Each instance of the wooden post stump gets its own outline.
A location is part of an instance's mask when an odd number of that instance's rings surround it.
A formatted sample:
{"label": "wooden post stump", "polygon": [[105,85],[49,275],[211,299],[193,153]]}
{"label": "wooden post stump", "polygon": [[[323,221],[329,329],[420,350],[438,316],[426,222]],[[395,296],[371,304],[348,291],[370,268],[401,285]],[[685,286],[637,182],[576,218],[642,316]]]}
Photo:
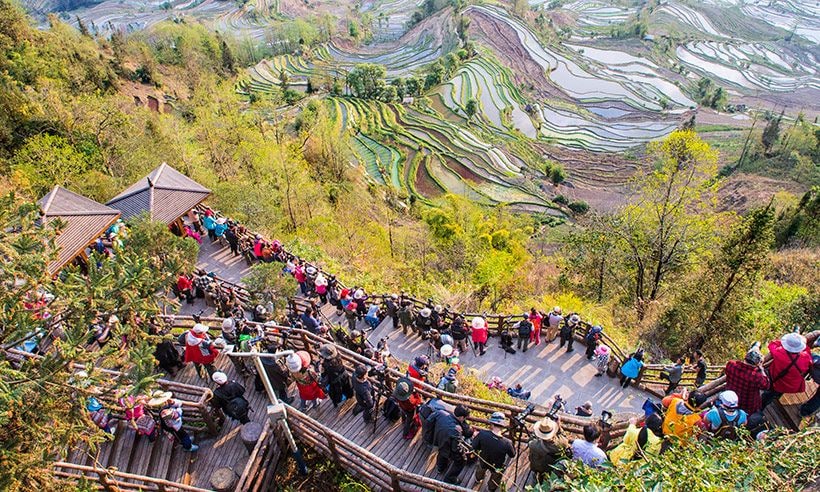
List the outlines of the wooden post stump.
{"label": "wooden post stump", "polygon": [[241,429],[240,434],[242,441],[249,453],[252,452],[262,433],[262,426],[258,423],[254,422],[250,422],[243,425]]}
{"label": "wooden post stump", "polygon": [[232,468],[222,467],[213,472],[210,477],[210,483],[212,488],[218,492],[232,492],[236,484],[237,476]]}

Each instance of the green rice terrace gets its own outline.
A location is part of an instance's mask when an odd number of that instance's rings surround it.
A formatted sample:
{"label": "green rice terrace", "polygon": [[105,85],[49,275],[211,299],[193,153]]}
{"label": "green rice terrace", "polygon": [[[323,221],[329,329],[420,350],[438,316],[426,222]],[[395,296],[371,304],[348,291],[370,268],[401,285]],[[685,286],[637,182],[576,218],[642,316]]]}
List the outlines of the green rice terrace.
{"label": "green rice terrace", "polygon": [[[552,201],[560,193],[605,207],[619,203],[647,143],[661,138],[688,122],[706,120],[707,125],[735,130],[734,139],[763,111],[780,110],[814,119],[820,107],[817,50],[820,9],[815,1],[607,1],[600,0],[504,2],[394,0],[353,2],[294,0],[227,1],[223,0],[165,1],[116,0],[52,3],[47,0],[28,0],[28,8],[39,17],[50,11],[103,37],[111,32],[149,30],[161,21],[198,22],[245,43],[262,46],[236,89],[249,97],[276,94],[285,89],[321,100],[337,118],[337,131],[351,135],[352,165],[360,165],[374,184],[394,188],[400,195],[427,201],[445,193],[454,193],[485,204],[506,204],[517,210],[567,217],[569,211]],[[362,95],[348,85],[348,75],[363,63],[384,67],[379,84],[397,88],[388,95]],[[563,167],[564,188],[556,188],[550,176],[556,166]],[[291,20],[304,23],[294,32],[278,28]]]}

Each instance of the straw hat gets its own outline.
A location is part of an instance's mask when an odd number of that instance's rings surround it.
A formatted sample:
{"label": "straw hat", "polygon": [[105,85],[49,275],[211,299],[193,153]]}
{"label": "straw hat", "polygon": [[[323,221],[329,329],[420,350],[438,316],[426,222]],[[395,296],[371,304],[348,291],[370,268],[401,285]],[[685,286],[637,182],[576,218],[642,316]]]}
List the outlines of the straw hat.
{"label": "straw hat", "polygon": [[148,406],[154,407],[159,406],[165,403],[172,398],[173,395],[172,392],[159,390],[155,390],[155,391],[151,393],[151,398],[148,402]]}
{"label": "straw hat", "polygon": [[540,439],[545,440],[550,440],[554,438],[558,431],[559,427],[558,422],[555,421],[548,417],[545,417],[533,426],[533,434]]}

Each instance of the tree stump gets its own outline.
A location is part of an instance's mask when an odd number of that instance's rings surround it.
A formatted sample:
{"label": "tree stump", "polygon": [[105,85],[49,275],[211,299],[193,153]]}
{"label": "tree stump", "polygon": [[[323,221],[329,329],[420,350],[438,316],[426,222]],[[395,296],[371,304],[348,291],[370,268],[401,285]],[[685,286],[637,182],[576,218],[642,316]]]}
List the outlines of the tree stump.
{"label": "tree stump", "polygon": [[251,453],[260,437],[262,432],[262,426],[258,423],[254,422],[250,422],[242,426],[240,434],[242,441],[249,453]]}
{"label": "tree stump", "polygon": [[210,483],[212,488],[218,492],[232,492],[236,484],[237,476],[232,468],[222,467],[213,472],[210,477]]}

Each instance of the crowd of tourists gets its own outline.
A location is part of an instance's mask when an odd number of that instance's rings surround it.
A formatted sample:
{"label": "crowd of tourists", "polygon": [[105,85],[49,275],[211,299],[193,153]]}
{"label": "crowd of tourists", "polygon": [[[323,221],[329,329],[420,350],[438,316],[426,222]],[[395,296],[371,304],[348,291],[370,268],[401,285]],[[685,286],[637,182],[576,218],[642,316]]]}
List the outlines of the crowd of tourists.
{"label": "crowd of tourists", "polygon": [[[680,357],[665,368],[663,376],[669,383],[661,402],[646,401],[643,417],[631,419],[620,444],[610,447],[611,413],[605,411],[596,420],[591,401],[574,408],[576,415],[588,419],[580,437],[571,440],[557,410],[564,410],[565,402],[557,395],[547,416],[531,425],[497,411],[484,418],[488,428],[474,428],[470,408],[423,397],[421,390],[426,383],[448,393],[459,393],[460,357],[469,352],[480,358],[489,350],[490,325],[484,316],[465,317],[429,300],[421,305],[405,295],[369,296],[362,287],[342,288],[333,276],[287,253],[278,241],[269,242],[258,236],[251,239],[240,226],[205,212],[185,222],[185,227],[214,241],[225,240],[235,254],[249,254],[260,261],[281,262],[283,275],[291,275],[310,307],[300,309],[291,300],[287,315],[278,325],[269,322],[273,305],[248,305],[235,289],[204,271],[179,276],[173,290],[185,303],[203,299],[224,318],[220,327],[212,328],[195,317],[195,324],[174,339],[164,337],[154,351],[162,371],[172,375],[190,363],[201,378],[208,379],[214,395],[212,405],[242,425],[251,421],[244,382],[231,380],[225,372],[217,370],[217,360],[229,346],[241,351],[257,350],[271,354],[288,347],[287,327],[303,329],[328,340],[313,354],[301,349],[283,358],[261,358],[262,374],[237,357],[229,357],[239,377],[254,377],[254,391],[263,392],[267,380],[278,399],[310,412],[328,398],[334,407],[353,400],[353,412],[368,424],[379,418],[400,421],[403,439],[411,440],[421,431],[423,441],[437,450],[436,467],[440,479],[458,485],[465,465],[475,462],[475,481],[485,482],[490,491],[505,487],[503,473],[518,453],[514,442],[525,441],[532,478],[538,483],[550,474],[562,475],[569,459],[591,467],[620,466],[648,455],[662,453],[670,446],[694,439],[766,439],[769,427],[762,410],[784,394],[803,393],[808,376],[820,382],[820,356],[812,354],[804,336],[791,332],[767,345],[771,361],[765,368],[758,343],[742,359],[727,362],[725,389],[711,400],[699,390],[680,389],[684,370],[691,369],[696,372],[695,389],[705,383],[707,366],[702,353],[696,352],[689,363]],[[639,348],[620,364],[615,364],[601,326],[583,323],[578,313],[563,314],[558,306],[547,312],[532,310],[500,324],[499,347],[512,354],[554,342],[567,352],[573,352],[576,335],[583,339],[585,356],[597,366],[595,376],[614,375],[625,388],[638,377],[644,364],[644,353]],[[144,396],[123,396],[114,402],[86,399],[91,422],[110,433],[117,432],[117,420],[128,423],[126,428],[152,440],[164,433],[190,452],[198,450],[183,421],[183,404],[169,392],[159,390]],[[413,358],[394,385],[387,385],[385,375],[389,353],[385,337],[375,348],[367,341],[367,332],[379,326],[386,319],[394,331],[426,340],[427,351]],[[93,324],[94,343],[108,344],[117,316],[100,317]],[[335,328],[323,322],[319,309],[330,302],[348,326]],[[487,384],[524,401],[532,396],[520,383],[507,388],[497,377]],[[369,364],[348,365],[337,346],[348,348],[371,360]],[[820,405],[817,393],[800,407],[801,416],[814,414]],[[445,369],[439,378],[430,381],[432,364],[442,362]],[[152,334],[162,335],[168,328],[152,323]],[[266,324],[248,323],[248,311],[252,319]]]}

